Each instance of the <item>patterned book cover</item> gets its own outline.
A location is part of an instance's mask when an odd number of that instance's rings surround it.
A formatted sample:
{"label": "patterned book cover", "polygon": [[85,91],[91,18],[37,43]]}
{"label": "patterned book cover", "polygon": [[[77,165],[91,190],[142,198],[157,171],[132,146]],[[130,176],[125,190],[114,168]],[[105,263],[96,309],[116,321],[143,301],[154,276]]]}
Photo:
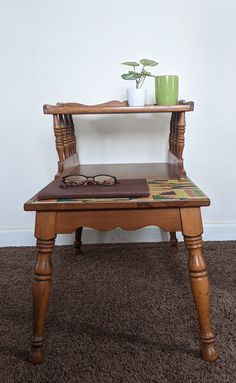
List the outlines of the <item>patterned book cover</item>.
{"label": "patterned book cover", "polygon": [[187,200],[196,199],[207,198],[205,194],[189,179],[185,178],[186,179],[158,180],[153,180],[148,182],[150,192],[153,200]]}

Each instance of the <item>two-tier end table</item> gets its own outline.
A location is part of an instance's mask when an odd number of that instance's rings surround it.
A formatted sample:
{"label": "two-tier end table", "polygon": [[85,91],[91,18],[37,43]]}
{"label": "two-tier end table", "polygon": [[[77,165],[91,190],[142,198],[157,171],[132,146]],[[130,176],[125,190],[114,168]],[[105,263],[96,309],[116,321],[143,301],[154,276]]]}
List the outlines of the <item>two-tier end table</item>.
{"label": "two-tier end table", "polygon": [[[104,173],[114,175],[118,178],[147,178],[150,190],[150,196],[139,198],[126,198],[55,200],[38,201],[37,195],[26,202],[24,208],[28,211],[36,211],[35,234],[37,241],[38,258],[33,281],[33,301],[34,325],[32,343],[31,362],[35,364],[40,363],[43,357],[43,336],[45,319],[51,290],[52,266],[51,256],[57,234],[62,234],[75,232],[75,246],[80,251],[82,227],[87,227],[105,231],[114,229],[118,227],[127,230],[134,230],[148,226],[156,226],[170,233],[171,246],[177,246],[176,232],[182,232],[189,256],[188,263],[192,291],[198,317],[200,328],[201,350],[202,358],[207,361],[214,361],[218,358],[215,349],[210,319],[209,300],[209,291],[207,267],[202,252],[202,235],[203,231],[200,207],[210,205],[209,200],[195,184],[188,178],[184,169],[183,157],[185,126],[185,113],[193,110],[193,102],[180,102],[174,106],[162,106],[150,105],[142,107],[129,107],[126,102],[113,101],[95,106],[89,106],[76,103],[59,103],[55,105],[44,105],[44,113],[53,115],[53,125],[58,156],[58,171],[55,178],[59,180],[64,175],[74,173],[89,175]],[[118,114],[125,115],[132,113],[170,113],[170,127],[168,159],[167,163],[79,165],[73,116],[77,115]]]}

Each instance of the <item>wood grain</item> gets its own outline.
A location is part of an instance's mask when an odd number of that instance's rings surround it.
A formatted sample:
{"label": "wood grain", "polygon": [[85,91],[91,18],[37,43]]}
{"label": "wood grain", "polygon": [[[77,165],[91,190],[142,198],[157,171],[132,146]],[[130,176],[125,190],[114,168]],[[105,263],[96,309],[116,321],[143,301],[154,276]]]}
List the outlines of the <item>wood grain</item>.
{"label": "wood grain", "polygon": [[201,218],[200,209],[190,209],[181,209],[180,213],[182,221],[184,239],[189,255],[188,265],[190,274],[190,279],[193,296],[198,316],[200,328],[200,334],[202,346],[201,350],[203,359],[209,362],[215,361],[218,357],[214,344],[214,338],[211,326],[209,298],[209,285],[206,261],[205,260],[202,253],[202,239],[201,235],[203,230]]}
{"label": "wood grain", "polygon": [[37,364],[42,362],[43,356],[43,349],[44,327],[45,320],[50,296],[51,290],[51,281],[52,269],[51,254],[53,250],[54,246],[54,239],[48,240],[44,240],[38,239],[37,241],[38,259],[36,264],[32,290],[33,298],[33,335],[31,345],[32,346],[30,359],[33,364]]}
{"label": "wood grain", "polygon": [[57,212],[56,225],[56,234],[65,233],[72,233],[77,228],[81,226],[96,229],[102,231],[112,230],[118,227],[127,230],[136,230],[148,226],[157,226],[166,231],[181,231],[181,221],[179,211],[179,209],[160,209],[141,210],[143,209],[135,210],[103,210],[95,211],[71,211]]}
{"label": "wood grain", "polygon": [[43,106],[43,110],[45,114],[69,114],[73,115],[80,114],[118,114],[141,113],[160,113],[183,112],[188,112],[193,110],[194,106],[194,102],[188,102],[183,104],[179,104],[172,106],[167,106],[147,105],[143,107],[129,107],[126,101],[122,102],[118,101],[111,101],[111,102],[95,105],[86,105],[78,103],[59,103],[56,105],[49,105],[47,104]]}
{"label": "wood grain", "polygon": [[[143,107],[129,107],[127,102],[113,101],[92,106],[76,103],[59,103],[55,105],[44,105],[44,114],[53,114],[53,125],[58,156],[58,171],[55,178],[60,179],[63,175],[80,173],[89,176],[102,173],[114,175],[118,178],[144,178],[148,180],[166,180],[186,177],[184,166],[183,154],[185,142],[185,113],[194,110],[194,103],[181,100],[176,106],[165,106],[147,105]],[[150,200],[143,198],[131,200],[127,199],[115,201],[89,201],[84,202],[72,201],[53,201],[49,203],[29,201],[24,205],[25,210],[36,211],[35,234],[37,240],[38,260],[36,265],[33,286],[34,327],[32,345],[31,362],[37,364],[41,362],[43,357],[43,333],[46,314],[50,295],[52,270],[51,254],[53,250],[56,235],[76,232],[75,246],[80,253],[82,242],[81,243],[82,227],[88,227],[103,231],[112,230],[118,227],[127,230],[135,230],[148,226],[156,226],[171,233],[171,246],[175,249],[177,244],[176,231],[182,231],[189,256],[188,264],[192,291],[198,316],[200,328],[203,360],[213,361],[217,358],[211,326],[209,302],[209,284],[206,264],[202,252],[202,243],[201,236],[203,232],[200,207],[209,205],[210,201],[206,196],[200,199],[192,198],[188,200]],[[117,114],[138,113],[171,113],[169,141],[168,163],[132,164],[103,164],[85,165],[79,164],[73,115],[92,114]]]}

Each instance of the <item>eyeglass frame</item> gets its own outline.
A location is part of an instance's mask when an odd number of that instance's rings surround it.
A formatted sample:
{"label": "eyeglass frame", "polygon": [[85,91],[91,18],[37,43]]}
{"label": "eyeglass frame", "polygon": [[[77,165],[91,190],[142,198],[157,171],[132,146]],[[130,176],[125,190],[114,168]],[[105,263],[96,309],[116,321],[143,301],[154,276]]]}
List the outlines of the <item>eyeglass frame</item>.
{"label": "eyeglass frame", "polygon": [[[93,176],[87,176],[83,174],[70,174],[72,175],[63,176],[61,180],[60,187],[75,186],[85,186],[89,184],[94,184],[100,186],[109,186],[107,187],[113,186],[118,183],[119,183],[118,179],[114,176],[106,174],[97,174]],[[94,180],[95,177],[99,177],[97,176],[106,176],[111,178],[114,180],[114,184],[108,184],[98,183],[95,181]],[[75,182],[68,183],[64,180],[69,177],[73,177],[74,176],[79,176],[83,177],[87,179],[84,184],[79,184]],[[91,180],[92,178],[92,183],[90,180],[89,182],[89,178]]]}

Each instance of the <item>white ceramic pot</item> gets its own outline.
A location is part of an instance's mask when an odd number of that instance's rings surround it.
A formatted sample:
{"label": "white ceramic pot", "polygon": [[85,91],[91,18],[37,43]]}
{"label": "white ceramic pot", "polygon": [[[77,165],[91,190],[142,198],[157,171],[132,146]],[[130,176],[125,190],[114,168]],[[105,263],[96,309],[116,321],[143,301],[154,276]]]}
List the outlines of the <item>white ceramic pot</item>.
{"label": "white ceramic pot", "polygon": [[147,92],[146,89],[138,88],[140,89],[134,88],[129,88],[131,89],[127,89],[127,98],[129,106],[137,107],[140,106],[144,106],[146,102],[146,96]]}

